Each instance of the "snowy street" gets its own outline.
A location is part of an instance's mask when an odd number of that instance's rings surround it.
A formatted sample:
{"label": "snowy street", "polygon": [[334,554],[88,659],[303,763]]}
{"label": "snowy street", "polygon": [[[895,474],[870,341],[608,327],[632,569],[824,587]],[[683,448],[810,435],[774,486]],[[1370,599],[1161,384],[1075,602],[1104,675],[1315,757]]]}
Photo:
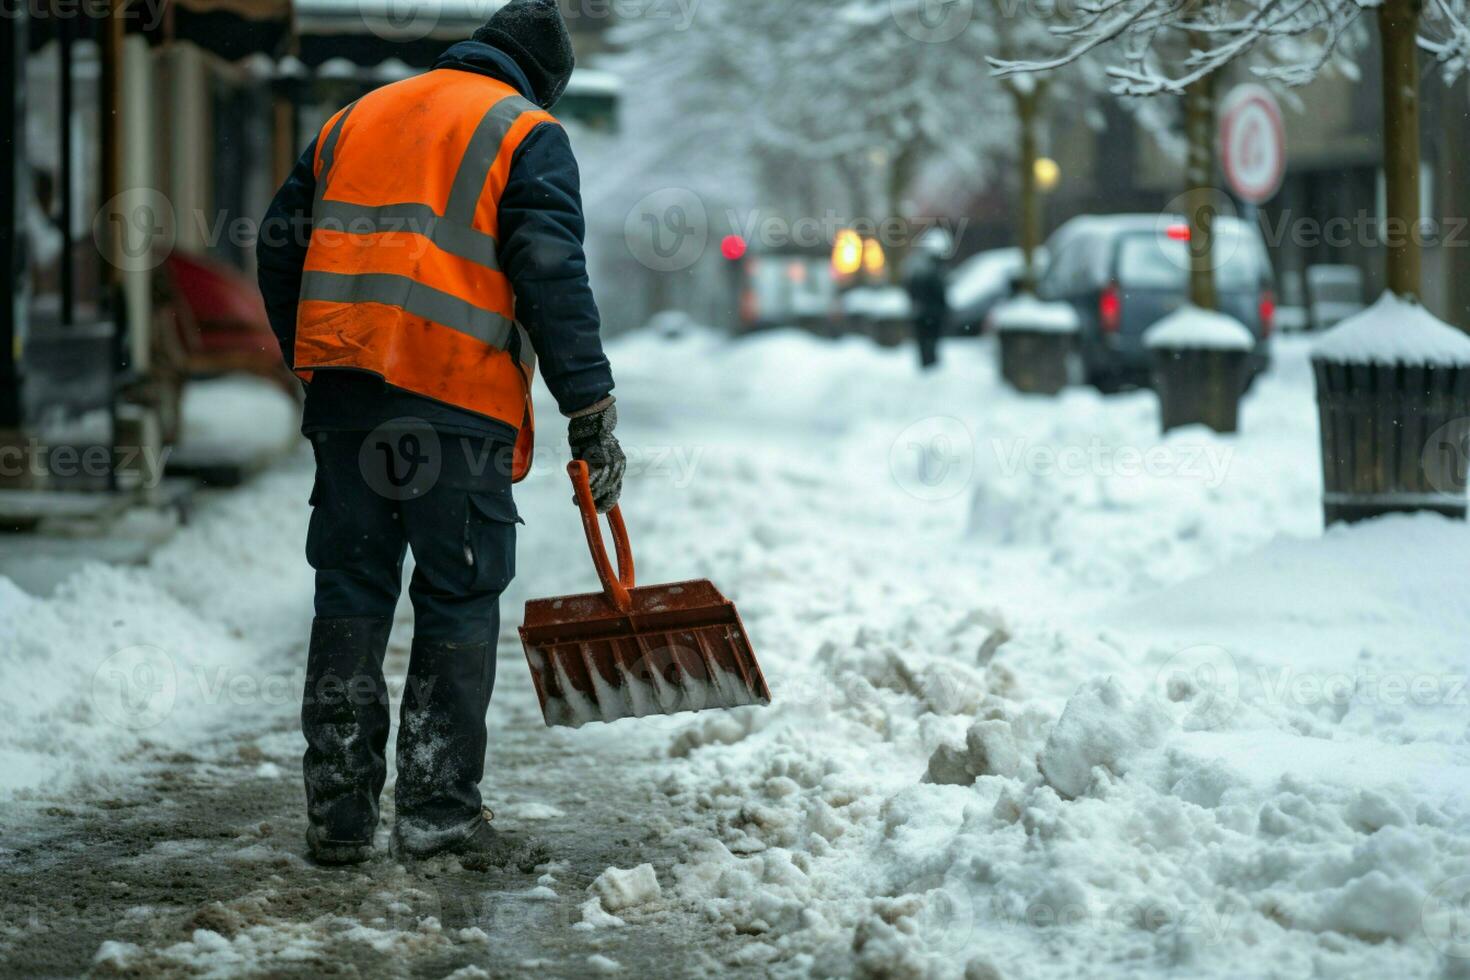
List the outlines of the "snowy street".
{"label": "snowy street", "polygon": [[[305,861],[299,701],[311,615],[311,573],[301,552],[312,476],[308,452],[208,505],[143,567],[92,566],[43,600],[0,578],[0,789],[9,821],[0,850],[0,962],[14,975],[321,976],[843,975],[990,978],[1144,975],[1257,976],[1464,976],[1470,969],[1463,905],[1470,894],[1470,748],[1466,680],[1470,527],[1426,513],[1322,530],[1317,424],[1304,340],[1276,340],[1273,365],[1242,402],[1241,435],[1221,436],[1193,426],[1159,437],[1155,395],[1071,388],[1054,400],[1015,394],[998,381],[992,340],[948,341],[939,371],[921,377],[910,351],[778,330],[739,340],[697,330],[670,341],[644,330],[609,343],[630,473],[622,501],[642,582],[708,577],[737,603],[774,696],[770,707],[545,729],[516,632],[525,599],[593,589],[595,580],[565,478],[561,424],[548,406],[536,471],[515,492],[521,516],[517,577],[505,598],[484,794],[498,828],[539,841],[546,859],[491,874],[463,870],[449,857],[407,870],[385,855],[345,871]],[[403,601],[389,651],[389,680],[402,678],[413,621]],[[392,822],[391,763],[380,844]]]}

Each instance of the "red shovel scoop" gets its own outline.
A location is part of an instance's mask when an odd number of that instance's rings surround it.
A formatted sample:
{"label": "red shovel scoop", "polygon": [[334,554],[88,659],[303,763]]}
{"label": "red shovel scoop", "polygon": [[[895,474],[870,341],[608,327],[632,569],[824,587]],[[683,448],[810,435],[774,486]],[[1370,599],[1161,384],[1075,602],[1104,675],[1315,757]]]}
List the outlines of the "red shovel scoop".
{"label": "red shovel scoop", "polygon": [[601,535],[585,462],[572,461],[568,466],[590,550],[603,591],[527,601],[520,633],[546,724],[576,727],[588,722],[768,703],[771,696],[737,611],[708,579],[635,587],[632,553],[619,507],[607,513],[619,565],[615,576]]}

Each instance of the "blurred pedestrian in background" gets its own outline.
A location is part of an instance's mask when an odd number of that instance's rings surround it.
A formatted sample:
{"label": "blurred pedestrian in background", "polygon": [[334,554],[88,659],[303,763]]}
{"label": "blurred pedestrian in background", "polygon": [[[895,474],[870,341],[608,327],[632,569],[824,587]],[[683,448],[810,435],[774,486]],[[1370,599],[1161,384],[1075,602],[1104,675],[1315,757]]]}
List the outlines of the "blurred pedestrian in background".
{"label": "blurred pedestrian in background", "polygon": [[938,362],[938,343],[948,317],[946,262],[953,250],[953,239],[945,229],[931,228],[920,237],[906,263],[904,280],[912,305],[915,331],[921,368],[933,368]]}

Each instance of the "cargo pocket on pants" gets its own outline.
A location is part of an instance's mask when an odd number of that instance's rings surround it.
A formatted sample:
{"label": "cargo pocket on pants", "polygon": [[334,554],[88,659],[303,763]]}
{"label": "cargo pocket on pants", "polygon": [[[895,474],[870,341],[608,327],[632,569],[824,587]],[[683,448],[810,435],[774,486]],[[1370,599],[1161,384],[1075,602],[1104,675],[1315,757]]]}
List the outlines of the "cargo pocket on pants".
{"label": "cargo pocket on pants", "polygon": [[326,555],[323,545],[323,539],[327,532],[326,523],[328,519],[321,504],[323,493],[319,475],[314,481],[308,500],[311,511],[307,530],[305,551],[308,563],[314,570],[324,570],[323,562]]}
{"label": "cargo pocket on pants", "polygon": [[469,494],[464,537],[465,558],[471,569],[472,588],[476,593],[502,592],[514,577],[516,524],[521,522],[510,493],[476,492]]}

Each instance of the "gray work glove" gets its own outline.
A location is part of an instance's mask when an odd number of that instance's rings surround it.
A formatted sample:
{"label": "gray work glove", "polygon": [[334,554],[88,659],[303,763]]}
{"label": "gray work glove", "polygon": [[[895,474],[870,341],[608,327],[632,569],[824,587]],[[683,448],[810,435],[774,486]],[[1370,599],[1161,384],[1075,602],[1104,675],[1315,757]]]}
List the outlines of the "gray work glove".
{"label": "gray work glove", "polygon": [[626,463],[625,456],[613,432],[617,421],[616,409],[610,397],[605,406],[573,415],[569,421],[568,436],[573,459],[585,461],[589,468],[590,486],[596,510],[600,513],[606,513],[616,505],[620,496]]}

